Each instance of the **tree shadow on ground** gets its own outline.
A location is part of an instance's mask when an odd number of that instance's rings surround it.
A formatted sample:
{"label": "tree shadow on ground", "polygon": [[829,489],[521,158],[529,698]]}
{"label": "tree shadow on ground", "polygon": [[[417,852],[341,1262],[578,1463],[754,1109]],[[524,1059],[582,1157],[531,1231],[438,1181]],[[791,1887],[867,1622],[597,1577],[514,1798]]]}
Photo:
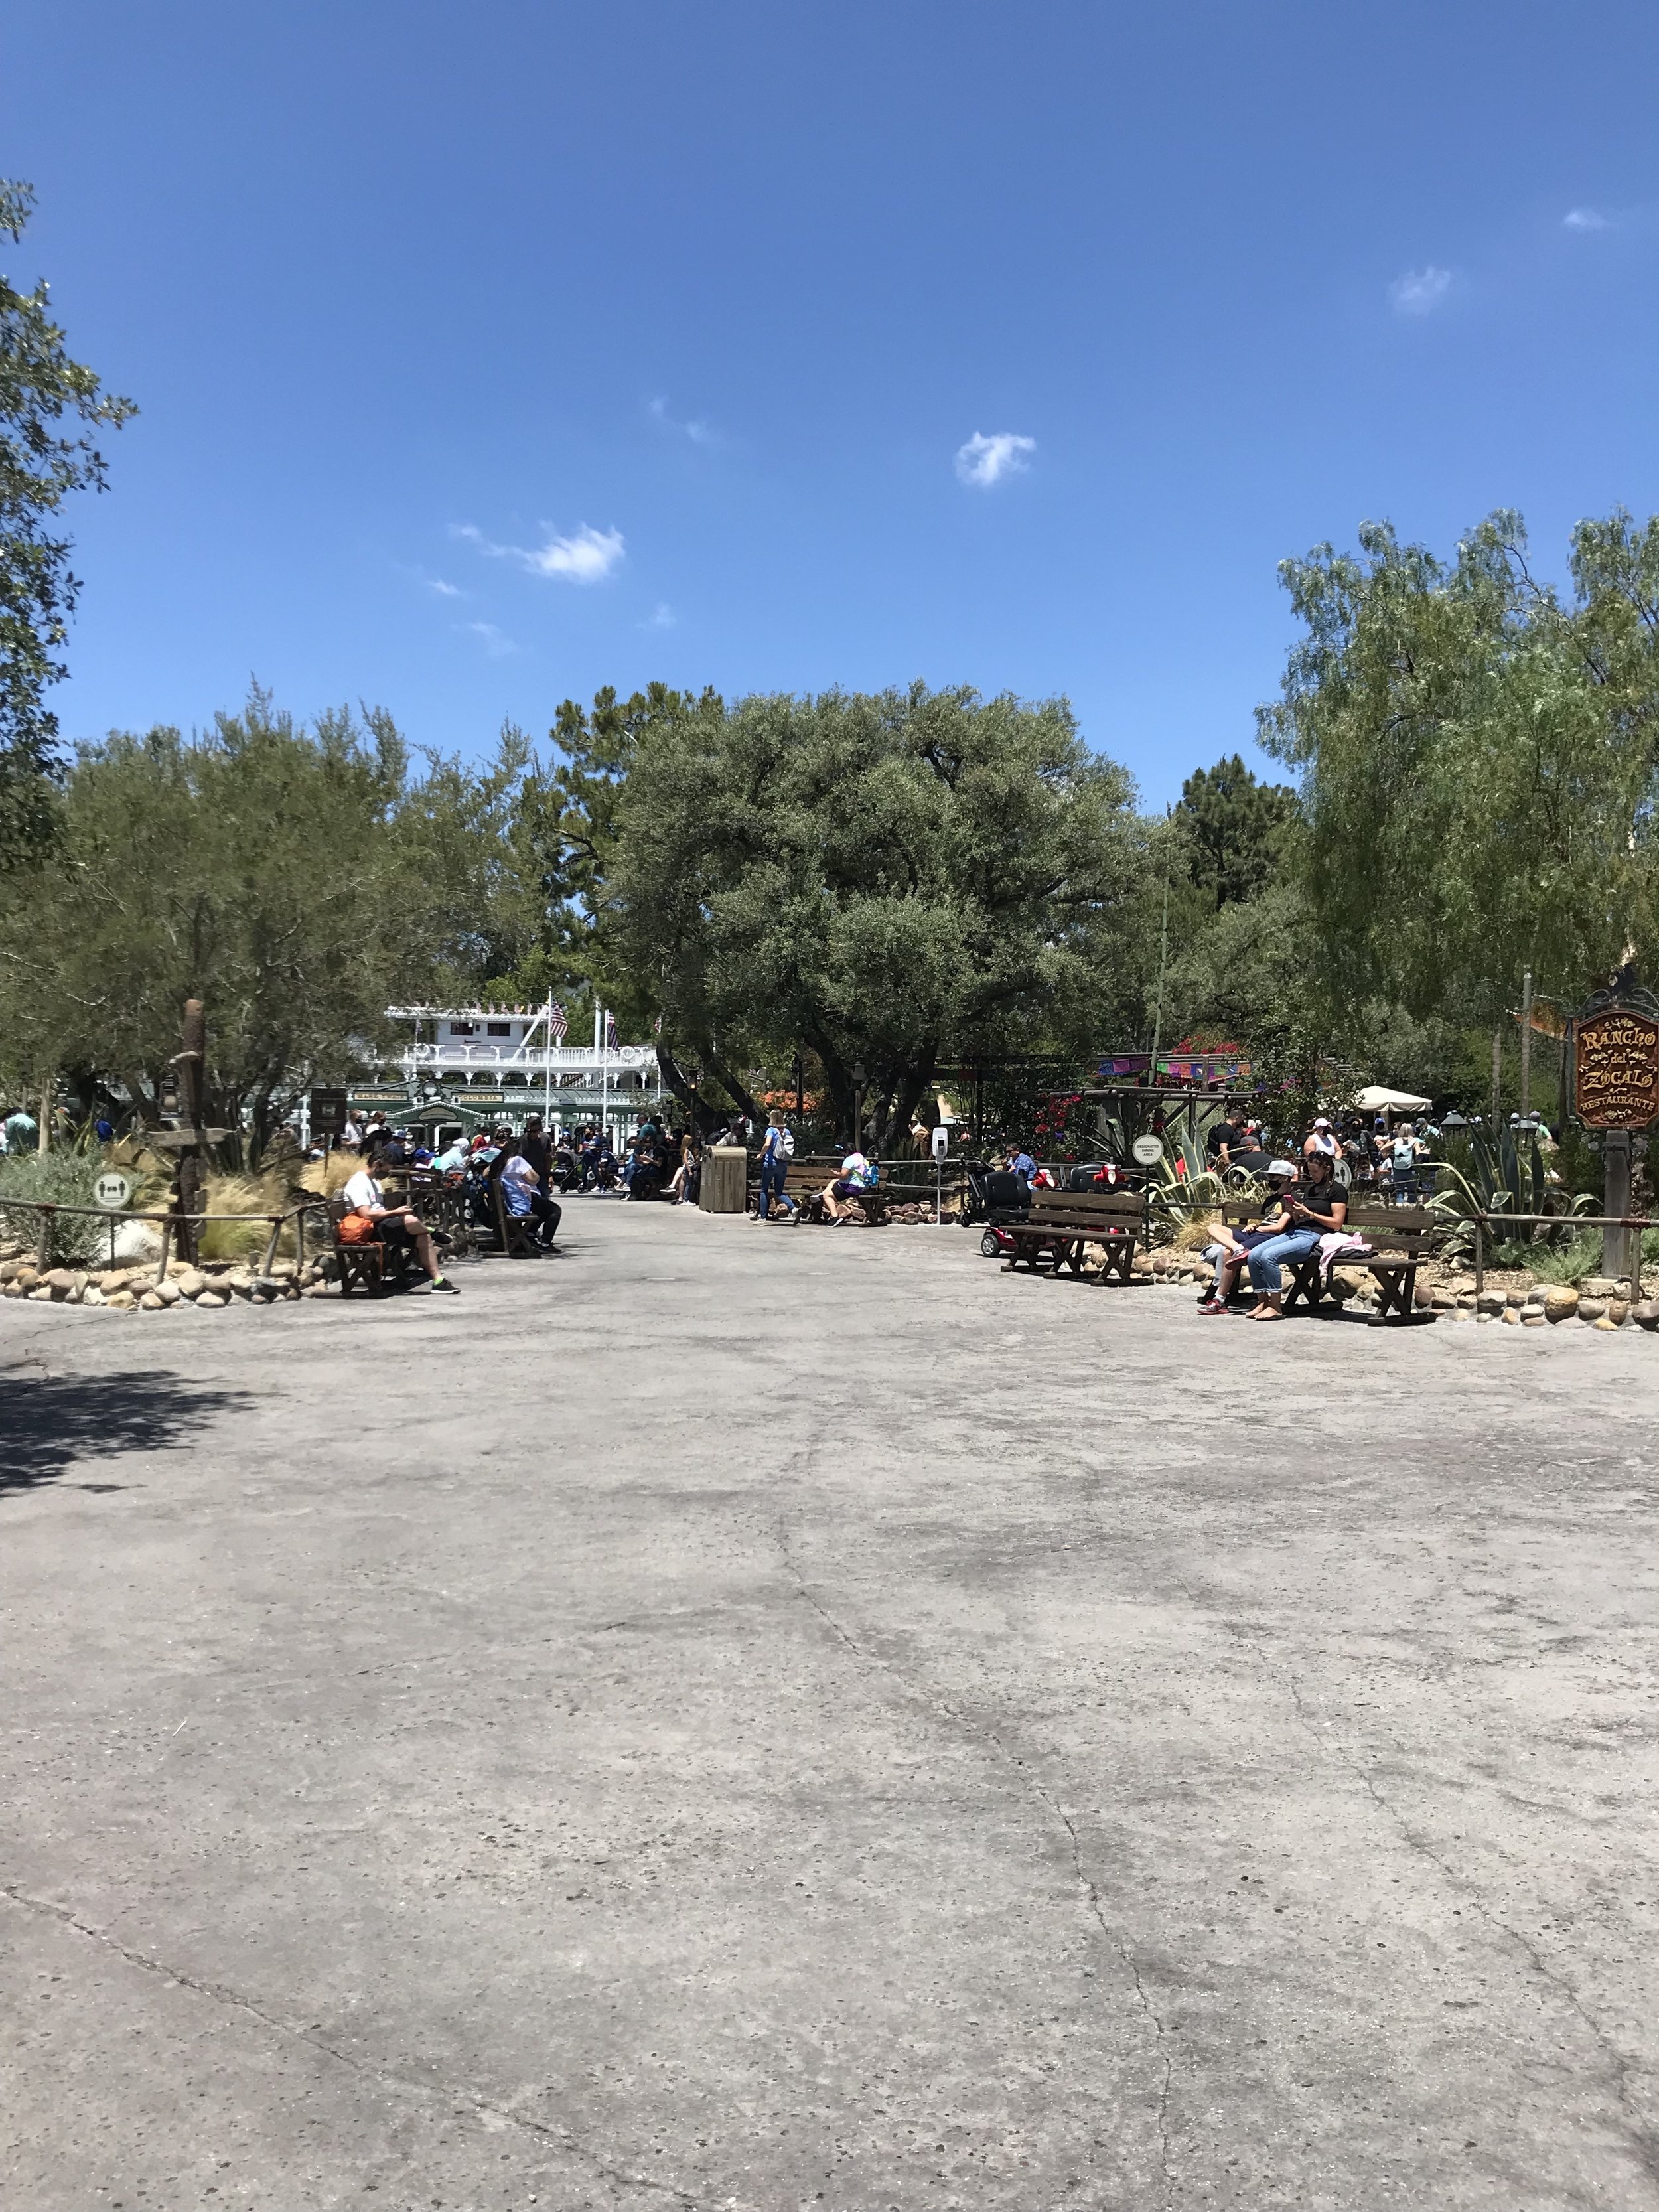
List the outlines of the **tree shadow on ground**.
{"label": "tree shadow on ground", "polygon": [[[94,1473],[100,1462],[118,1453],[168,1449],[187,1443],[216,1414],[249,1404],[249,1394],[239,1389],[204,1389],[171,1373],[144,1370],[98,1376],[55,1377],[0,1375],[0,1498],[59,1480],[69,1470],[86,1462]],[[91,1490],[123,1488],[126,1484],[88,1482],[80,1486]]]}

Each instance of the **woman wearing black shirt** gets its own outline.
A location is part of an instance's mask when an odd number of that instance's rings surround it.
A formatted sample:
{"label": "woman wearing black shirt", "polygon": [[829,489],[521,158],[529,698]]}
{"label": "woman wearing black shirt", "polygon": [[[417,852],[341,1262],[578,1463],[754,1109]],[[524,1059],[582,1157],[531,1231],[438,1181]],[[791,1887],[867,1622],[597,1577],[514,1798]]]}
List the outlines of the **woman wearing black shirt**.
{"label": "woman wearing black shirt", "polygon": [[1335,1177],[1332,1159],[1322,1152],[1304,1160],[1302,1177],[1282,1195],[1289,1225],[1283,1233],[1255,1248],[1248,1261],[1252,1284],[1259,1301],[1248,1317],[1255,1320],[1282,1318],[1283,1261],[1303,1258],[1316,1249],[1321,1237],[1340,1230],[1346,1218],[1346,1196]]}

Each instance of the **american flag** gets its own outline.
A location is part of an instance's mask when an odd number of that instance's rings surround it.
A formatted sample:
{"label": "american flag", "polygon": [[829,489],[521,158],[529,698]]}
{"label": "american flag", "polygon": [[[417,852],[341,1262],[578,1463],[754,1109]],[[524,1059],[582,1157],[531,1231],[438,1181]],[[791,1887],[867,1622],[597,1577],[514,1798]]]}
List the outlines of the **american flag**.
{"label": "american flag", "polygon": [[607,1012],[605,1020],[605,1042],[606,1050],[616,1050],[618,1045],[618,1034],[614,1015]]}
{"label": "american flag", "polygon": [[551,1002],[549,1012],[549,1024],[551,1036],[557,1041],[562,1042],[568,1034],[568,1022],[565,1008],[559,1002]]}

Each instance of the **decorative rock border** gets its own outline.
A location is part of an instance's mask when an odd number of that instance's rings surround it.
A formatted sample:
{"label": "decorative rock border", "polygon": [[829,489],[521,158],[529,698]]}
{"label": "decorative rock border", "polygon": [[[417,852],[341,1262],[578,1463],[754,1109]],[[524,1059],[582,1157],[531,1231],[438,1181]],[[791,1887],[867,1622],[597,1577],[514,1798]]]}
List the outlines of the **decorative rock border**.
{"label": "decorative rock border", "polygon": [[213,1263],[176,1269],[158,1283],[153,1264],[140,1263],[101,1269],[61,1267],[40,1271],[33,1261],[19,1257],[0,1262],[0,1296],[125,1311],[162,1311],[188,1304],[203,1311],[222,1310],[233,1304],[271,1305],[324,1293],[334,1287],[326,1279],[328,1260],[319,1256],[297,1274],[292,1261],[278,1262],[270,1275],[260,1275],[241,1264]]}

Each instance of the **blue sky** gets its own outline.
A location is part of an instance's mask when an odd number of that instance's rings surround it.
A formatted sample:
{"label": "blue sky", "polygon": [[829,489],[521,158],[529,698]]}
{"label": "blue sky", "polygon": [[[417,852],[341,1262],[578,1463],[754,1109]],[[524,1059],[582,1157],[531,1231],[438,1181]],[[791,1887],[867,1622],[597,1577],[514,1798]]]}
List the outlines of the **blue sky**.
{"label": "blue sky", "polygon": [[0,171],[33,181],[40,210],[7,273],[48,276],[76,351],[143,411],[112,444],[112,490],[73,514],[83,598],[58,707],[68,737],[161,720],[198,726],[258,678],[301,714],[360,698],[390,707],[416,744],[474,753],[508,715],[541,734],[562,697],[652,678],[726,691],[954,682],[1073,698],[1090,741],[1127,762],[1156,805],[1194,768],[1249,743],[1252,705],[1274,690],[1291,630],[1275,563],[1378,516],[1442,549],[1494,505],[1521,507],[1547,574],[1581,514],[1658,507],[1659,12],[1648,4],[1175,5],[769,4],[288,0],[279,9],[80,1],[9,11],[0,31]]}

